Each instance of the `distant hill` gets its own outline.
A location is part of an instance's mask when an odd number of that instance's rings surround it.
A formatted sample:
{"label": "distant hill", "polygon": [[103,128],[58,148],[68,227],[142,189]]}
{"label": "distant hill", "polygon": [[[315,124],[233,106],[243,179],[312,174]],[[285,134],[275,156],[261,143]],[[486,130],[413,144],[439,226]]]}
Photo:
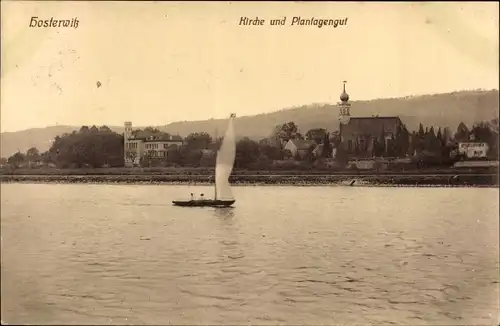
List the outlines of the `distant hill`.
{"label": "distant hill", "polygon": [[[401,98],[379,99],[367,101],[352,101],[351,116],[390,116],[399,115],[410,131],[417,129],[420,122],[427,126],[448,127],[455,131],[459,123],[463,122],[469,126],[476,122],[483,120],[490,120],[499,115],[499,90],[487,91],[480,90],[476,91],[464,91],[442,94],[416,96]],[[303,133],[312,128],[324,128],[334,132],[338,127],[337,116],[338,110],[335,104],[312,104],[259,115],[238,117],[235,122],[235,129],[238,136],[246,136],[256,140],[269,136],[273,128],[277,125],[289,121],[294,121]],[[42,151],[49,149],[51,140],[57,135],[78,130],[81,126],[51,126],[51,127],[31,129],[15,132],[0,133],[1,156],[5,157],[13,154],[18,150],[24,151],[33,146]],[[210,120],[177,122],[162,126],[155,126],[161,130],[185,136],[192,132],[207,132],[214,135],[217,129],[220,137],[223,133],[226,125],[226,119],[212,119]],[[116,132],[123,133],[123,126],[108,126]]]}

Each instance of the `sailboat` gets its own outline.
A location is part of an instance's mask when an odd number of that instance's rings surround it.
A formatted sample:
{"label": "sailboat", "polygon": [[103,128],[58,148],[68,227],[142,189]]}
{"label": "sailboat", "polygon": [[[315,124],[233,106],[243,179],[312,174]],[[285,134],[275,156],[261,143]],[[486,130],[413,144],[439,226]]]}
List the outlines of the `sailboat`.
{"label": "sailboat", "polygon": [[235,202],[229,182],[229,176],[230,176],[234,165],[236,148],[235,141],[235,137],[233,123],[236,116],[235,114],[231,114],[228,122],[228,126],[220,147],[217,153],[215,171],[215,176],[214,199],[195,199],[179,201],[172,201],[173,204],[177,206],[190,207],[228,207],[234,204]]}

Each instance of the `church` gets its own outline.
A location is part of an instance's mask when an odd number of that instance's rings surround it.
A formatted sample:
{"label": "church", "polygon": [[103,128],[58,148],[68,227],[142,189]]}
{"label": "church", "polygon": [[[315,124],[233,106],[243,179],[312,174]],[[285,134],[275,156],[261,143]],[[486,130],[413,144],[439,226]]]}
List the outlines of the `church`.
{"label": "church", "polygon": [[341,147],[349,154],[358,157],[374,157],[374,146],[379,142],[384,142],[386,149],[388,142],[396,136],[398,129],[402,128],[403,124],[398,116],[393,116],[381,117],[377,116],[367,117],[351,117],[351,105],[349,102],[349,96],[346,91],[346,83],[344,80],[343,85],[343,90],[340,96],[340,102],[338,103],[339,111],[339,131]]}

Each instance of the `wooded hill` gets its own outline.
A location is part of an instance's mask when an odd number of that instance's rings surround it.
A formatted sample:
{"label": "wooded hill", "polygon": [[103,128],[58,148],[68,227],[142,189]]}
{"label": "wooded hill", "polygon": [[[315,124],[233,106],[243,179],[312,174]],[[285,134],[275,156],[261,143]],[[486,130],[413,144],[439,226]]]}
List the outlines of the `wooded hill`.
{"label": "wooded hill", "polygon": [[[461,121],[468,126],[483,120],[490,120],[499,116],[499,90],[486,91],[478,90],[400,98],[378,99],[367,101],[351,101],[351,116],[399,116],[410,132],[417,129],[420,123],[437,127],[449,127],[454,132]],[[235,122],[235,131],[239,137],[247,137],[257,140],[269,136],[275,126],[292,120],[298,125],[300,132],[304,133],[313,128],[324,128],[330,131],[335,131],[338,127],[337,119],[338,109],[335,104],[312,104],[259,115],[238,117]],[[0,133],[1,157],[9,156],[19,150],[24,152],[31,147],[35,147],[42,151],[47,150],[55,136],[79,130],[81,126],[52,126],[44,128],[39,128],[13,132]],[[217,129],[220,137],[223,133],[226,126],[226,120],[222,119],[210,119],[212,120],[175,122],[164,126],[152,126],[172,134],[178,134],[184,137],[193,132],[206,132],[214,135]],[[123,126],[109,126],[114,132],[123,133]],[[96,121],[96,125],[101,126],[101,121]]]}

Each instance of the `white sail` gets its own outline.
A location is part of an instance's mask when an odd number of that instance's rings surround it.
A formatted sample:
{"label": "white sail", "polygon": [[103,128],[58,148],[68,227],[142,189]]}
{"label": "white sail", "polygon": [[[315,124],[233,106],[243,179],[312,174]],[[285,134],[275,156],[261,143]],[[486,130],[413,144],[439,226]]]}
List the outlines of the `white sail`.
{"label": "white sail", "polygon": [[217,154],[216,162],[215,175],[216,199],[224,200],[227,199],[233,199],[231,188],[229,182],[229,177],[232,171],[235,159],[235,155],[236,149],[233,123],[234,115],[232,114],[229,119],[228,126],[220,148]]}

